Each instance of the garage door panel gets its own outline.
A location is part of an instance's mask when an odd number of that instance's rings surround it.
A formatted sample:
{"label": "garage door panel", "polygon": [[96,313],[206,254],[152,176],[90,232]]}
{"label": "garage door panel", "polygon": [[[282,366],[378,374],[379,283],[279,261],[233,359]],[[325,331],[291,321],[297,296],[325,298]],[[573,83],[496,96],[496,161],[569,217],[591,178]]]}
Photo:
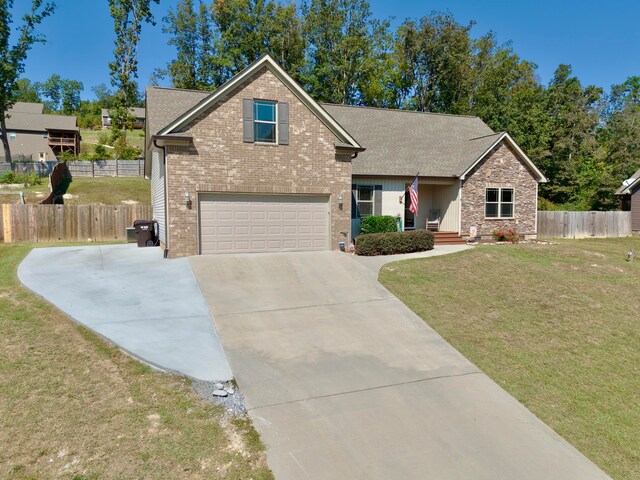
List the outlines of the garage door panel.
{"label": "garage door panel", "polygon": [[328,197],[284,196],[230,195],[200,194],[200,233],[202,253],[265,252],[273,251],[324,250],[329,248],[329,228]]}

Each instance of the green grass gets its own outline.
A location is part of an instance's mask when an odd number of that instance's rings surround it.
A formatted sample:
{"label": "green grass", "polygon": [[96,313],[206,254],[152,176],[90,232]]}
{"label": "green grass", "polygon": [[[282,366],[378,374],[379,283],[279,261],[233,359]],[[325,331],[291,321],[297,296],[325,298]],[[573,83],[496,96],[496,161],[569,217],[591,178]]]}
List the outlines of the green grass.
{"label": "green grass", "polygon": [[[150,204],[150,181],[142,177],[114,177],[82,178],[78,177],[72,180],[67,193],[73,196],[65,200],[65,204],[72,205],[82,205],[98,203],[110,205],[115,205],[131,201],[143,204]],[[19,197],[17,193],[21,190],[25,192],[25,203],[39,203],[47,197],[49,192],[47,184],[47,179],[43,179],[43,184],[24,188],[9,190],[0,186],[0,203],[19,203]]]}
{"label": "green grass", "polygon": [[[94,148],[99,142],[98,137],[103,132],[109,133],[109,130],[97,130],[81,129],[80,133],[82,138],[81,145],[81,151],[85,152],[92,153]],[[141,129],[136,130],[127,130],[127,144],[143,149],[144,145],[145,132]]]}
{"label": "green grass", "polygon": [[0,478],[194,478],[267,479],[273,477],[267,467],[262,445],[249,421],[225,421],[221,408],[205,403],[193,392],[187,379],[155,372],[132,359],[87,330],[75,324],[59,311],[19,286],[15,272],[19,263],[32,247],[0,245],[0,396]]}
{"label": "green grass", "polygon": [[640,475],[640,299],[640,255],[632,264],[624,261],[629,247],[640,254],[640,237],[616,239],[562,241],[557,245],[485,245],[459,254],[396,263],[382,267],[380,281],[470,360],[588,457],[616,479],[638,479]]}

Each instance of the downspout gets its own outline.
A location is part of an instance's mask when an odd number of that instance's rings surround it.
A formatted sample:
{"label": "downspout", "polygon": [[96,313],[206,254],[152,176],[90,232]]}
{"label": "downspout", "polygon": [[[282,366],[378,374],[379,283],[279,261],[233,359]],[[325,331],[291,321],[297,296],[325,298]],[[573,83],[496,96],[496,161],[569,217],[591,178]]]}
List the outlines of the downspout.
{"label": "downspout", "polygon": [[168,178],[166,170],[166,165],[167,159],[165,146],[159,146],[157,143],[157,139],[153,138],[153,145],[162,151],[162,164],[164,171],[164,179],[163,183],[164,189],[164,213],[165,217],[164,221],[165,235],[165,241],[166,239],[165,248],[163,254],[163,258],[167,258],[169,253],[168,242],[169,237],[168,232],[169,222],[167,221],[168,213],[168,197],[167,186]]}

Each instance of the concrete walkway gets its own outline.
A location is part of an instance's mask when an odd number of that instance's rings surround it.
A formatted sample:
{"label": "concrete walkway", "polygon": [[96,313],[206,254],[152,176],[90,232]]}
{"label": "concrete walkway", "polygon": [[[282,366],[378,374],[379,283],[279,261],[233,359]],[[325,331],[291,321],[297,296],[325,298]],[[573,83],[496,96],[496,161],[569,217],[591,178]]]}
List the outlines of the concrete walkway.
{"label": "concrete walkway", "polygon": [[197,379],[211,381],[232,379],[232,375],[209,313],[187,259],[164,260],[160,248],[140,248],[130,245],[37,248],[31,251],[18,268],[18,277],[25,286],[55,305],[75,320],[116,344],[133,356],[160,369],[181,373]]}
{"label": "concrete walkway", "polygon": [[204,296],[208,302],[238,384],[245,395],[250,414],[267,447],[268,462],[278,480],[299,479],[496,479],[584,480],[609,478],[599,469],[462,356],[395,297],[377,282],[375,261],[332,252],[203,256],[190,259]]}

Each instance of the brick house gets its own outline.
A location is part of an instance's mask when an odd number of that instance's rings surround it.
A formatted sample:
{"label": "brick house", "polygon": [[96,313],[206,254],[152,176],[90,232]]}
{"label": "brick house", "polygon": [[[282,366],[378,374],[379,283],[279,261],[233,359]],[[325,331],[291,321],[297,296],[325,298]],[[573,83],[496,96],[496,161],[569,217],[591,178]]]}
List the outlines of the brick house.
{"label": "brick house", "polygon": [[621,204],[621,210],[631,212],[631,228],[633,232],[640,232],[640,170],[638,170],[629,178],[624,180],[621,186],[614,194],[619,197]]}
{"label": "brick house", "polygon": [[[497,226],[509,226],[530,237],[536,234],[537,186],[545,178],[507,133],[495,133],[476,117],[431,114],[384,109],[318,104],[269,56],[262,57],[212,93],[156,87],[147,88],[145,172],[152,180],[152,203],[162,245],[170,257],[208,253],[254,252],[337,249],[340,242],[347,242],[359,232],[359,218],[371,214],[386,214],[398,217],[403,229],[425,228],[428,217],[437,216],[439,230],[466,236],[473,224],[481,236],[489,236]],[[419,215],[412,215],[404,200],[404,192],[418,173]]]}

